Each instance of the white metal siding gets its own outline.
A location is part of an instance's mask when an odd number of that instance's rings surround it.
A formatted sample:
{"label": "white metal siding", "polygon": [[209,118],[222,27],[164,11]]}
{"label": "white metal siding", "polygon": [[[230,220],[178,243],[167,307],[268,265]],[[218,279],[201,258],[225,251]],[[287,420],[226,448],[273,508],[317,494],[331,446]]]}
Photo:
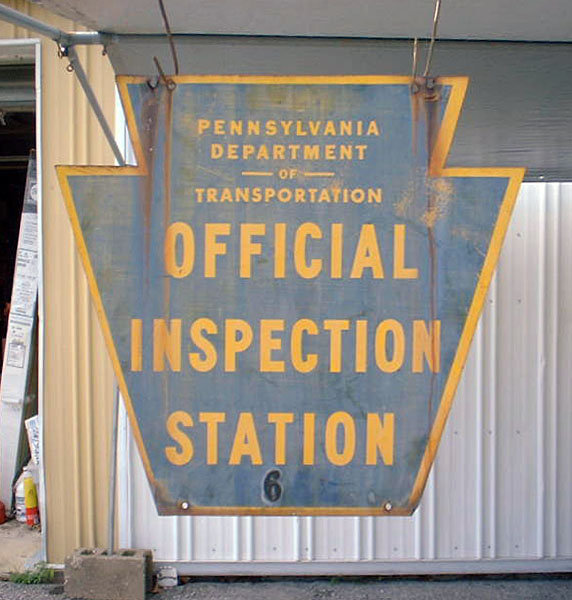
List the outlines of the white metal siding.
{"label": "white metal siding", "polygon": [[121,454],[121,543],[125,546],[153,548],[156,561],[178,561],[181,572],[226,574],[230,572],[251,574],[393,572],[541,571],[572,570],[572,337],[572,184],[538,184],[522,187],[495,276],[421,506],[413,517],[158,517],[134,442],[124,418]]}

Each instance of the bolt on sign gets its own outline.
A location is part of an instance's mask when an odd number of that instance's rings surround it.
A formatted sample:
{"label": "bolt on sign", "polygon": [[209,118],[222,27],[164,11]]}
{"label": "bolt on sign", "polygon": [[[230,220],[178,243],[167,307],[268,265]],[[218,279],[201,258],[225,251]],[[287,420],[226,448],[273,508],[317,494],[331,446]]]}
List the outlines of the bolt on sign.
{"label": "bolt on sign", "polygon": [[59,175],[71,222],[159,514],[411,514],[419,502],[440,439],[498,256],[524,170],[503,168],[471,169],[445,166],[469,80],[461,77],[412,82],[411,77],[320,77],[174,76],[175,86],[151,86],[144,77],[117,78],[138,166],[116,167],[59,167]]}

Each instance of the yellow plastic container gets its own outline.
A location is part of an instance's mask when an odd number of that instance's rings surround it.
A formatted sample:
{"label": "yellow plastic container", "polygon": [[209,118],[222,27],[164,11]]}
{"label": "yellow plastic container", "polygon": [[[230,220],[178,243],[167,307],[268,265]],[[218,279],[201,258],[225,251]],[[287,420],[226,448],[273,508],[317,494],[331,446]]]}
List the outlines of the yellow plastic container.
{"label": "yellow plastic container", "polygon": [[37,493],[35,482],[30,472],[26,472],[24,478],[24,493],[26,512],[26,522],[29,527],[32,527],[39,524],[39,517]]}

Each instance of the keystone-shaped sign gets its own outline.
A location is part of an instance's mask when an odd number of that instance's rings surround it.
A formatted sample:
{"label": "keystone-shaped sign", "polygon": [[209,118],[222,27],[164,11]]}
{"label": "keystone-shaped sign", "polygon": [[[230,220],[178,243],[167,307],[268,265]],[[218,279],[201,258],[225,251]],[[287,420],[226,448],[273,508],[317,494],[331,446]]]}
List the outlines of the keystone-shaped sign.
{"label": "keystone-shaped sign", "polygon": [[167,85],[132,76],[118,79],[137,164],[125,167],[59,167],[59,175],[73,229],[117,377],[159,514],[319,514],[408,515],[417,507],[432,464],[501,247],[524,170],[451,168],[444,166],[468,85],[466,77],[413,81],[408,77],[322,77],[180,76]]}

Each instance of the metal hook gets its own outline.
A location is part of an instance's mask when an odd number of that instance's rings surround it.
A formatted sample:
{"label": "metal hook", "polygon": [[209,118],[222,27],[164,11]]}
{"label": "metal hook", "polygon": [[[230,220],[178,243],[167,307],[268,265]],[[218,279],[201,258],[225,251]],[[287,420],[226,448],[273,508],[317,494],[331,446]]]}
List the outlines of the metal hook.
{"label": "metal hook", "polygon": [[179,65],[175,47],[172,32],[170,26],[165,8],[162,0],[158,0],[159,5],[163,20],[170,47],[174,65],[175,75],[179,75]]}
{"label": "metal hook", "polygon": [[166,76],[163,70],[157,57],[154,55],[153,59],[159,73],[161,80],[171,92],[176,88],[176,83],[171,79]]}
{"label": "metal hook", "polygon": [[[69,61],[65,68],[68,73],[71,73],[75,71],[74,64],[74,60],[75,60],[74,56],[70,56],[70,47],[58,43],[58,57],[61,59],[66,57]],[[72,49],[73,51],[73,46]]]}
{"label": "metal hook", "polygon": [[154,91],[158,86],[159,84],[160,78],[155,76],[151,78],[147,79],[147,85],[148,85],[150,89]]}
{"label": "metal hook", "polygon": [[57,50],[57,55],[60,60],[68,55],[68,51],[67,47],[60,43],[56,42]]}
{"label": "metal hook", "polygon": [[433,26],[431,38],[424,72],[423,77],[428,77],[430,69],[433,53],[434,45],[436,37],[441,6],[441,0],[436,0],[435,7],[433,22]]}

